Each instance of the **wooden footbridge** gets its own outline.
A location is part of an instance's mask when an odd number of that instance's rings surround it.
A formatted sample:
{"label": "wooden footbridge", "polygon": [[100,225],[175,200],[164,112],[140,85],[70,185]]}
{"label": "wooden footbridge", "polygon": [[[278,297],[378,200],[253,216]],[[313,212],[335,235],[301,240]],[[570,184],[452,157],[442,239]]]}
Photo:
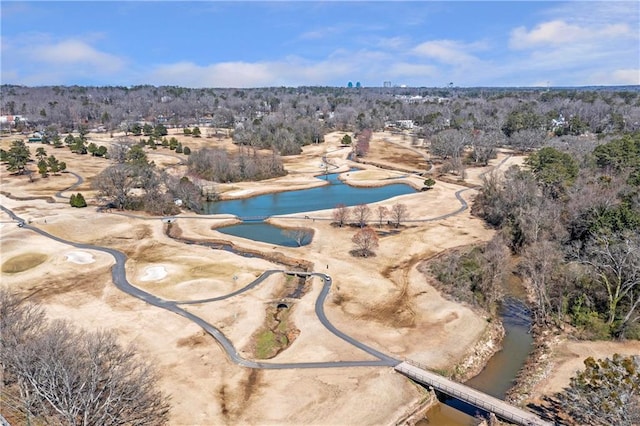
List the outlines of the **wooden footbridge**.
{"label": "wooden footbridge", "polygon": [[440,392],[465,402],[473,406],[491,413],[504,420],[518,425],[527,426],[553,426],[553,424],[544,420],[532,413],[511,405],[502,400],[491,396],[462,384],[453,381],[416,365],[412,362],[403,362],[395,366],[395,370],[415,381],[430,387]]}

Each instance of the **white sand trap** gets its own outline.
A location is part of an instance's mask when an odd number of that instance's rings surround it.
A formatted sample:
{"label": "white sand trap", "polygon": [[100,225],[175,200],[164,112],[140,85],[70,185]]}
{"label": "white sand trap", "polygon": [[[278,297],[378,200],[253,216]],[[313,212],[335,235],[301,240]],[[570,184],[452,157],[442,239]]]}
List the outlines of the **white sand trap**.
{"label": "white sand trap", "polygon": [[145,269],[145,274],[139,279],[142,281],[154,281],[163,279],[167,276],[167,272],[164,266],[152,266],[154,267],[149,267]]}
{"label": "white sand trap", "polygon": [[87,264],[95,262],[93,255],[87,252],[81,251],[73,251],[66,254],[66,257],[68,261],[78,264]]}

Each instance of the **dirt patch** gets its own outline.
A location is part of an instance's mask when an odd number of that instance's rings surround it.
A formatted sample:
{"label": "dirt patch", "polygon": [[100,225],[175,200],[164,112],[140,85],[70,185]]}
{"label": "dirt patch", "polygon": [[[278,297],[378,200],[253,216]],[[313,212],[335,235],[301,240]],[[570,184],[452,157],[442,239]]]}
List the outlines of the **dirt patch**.
{"label": "dirt patch", "polygon": [[187,337],[178,339],[176,343],[176,347],[183,347],[192,348],[204,345],[209,342],[210,338],[203,330],[199,332]]}
{"label": "dirt patch", "polygon": [[59,296],[76,294],[76,303],[81,303],[81,300],[88,297],[100,297],[102,294],[106,285],[111,283],[107,280],[99,279],[96,277],[110,277],[110,267],[103,268],[92,270],[91,274],[79,274],[72,279],[66,276],[59,276],[45,277],[40,281],[33,284],[32,289],[37,292],[37,297],[42,300]]}
{"label": "dirt patch", "polygon": [[556,332],[537,333],[535,343],[536,347],[518,379],[517,385],[509,394],[510,400],[523,404],[546,405],[545,399],[563,390],[570,383],[570,379],[580,370],[584,369],[584,360],[589,357],[596,359],[612,358],[614,354],[626,355],[636,355],[640,353],[640,341],[635,340],[625,341],[579,341],[571,338],[566,332]]}
{"label": "dirt patch", "polygon": [[236,385],[230,385],[225,384],[218,389],[217,395],[220,405],[220,410],[223,417],[228,421],[237,425],[239,416],[240,417],[250,403],[251,398],[259,392],[263,383],[263,375],[261,370],[254,369],[244,370],[240,377],[236,378]]}
{"label": "dirt patch", "polygon": [[26,271],[35,267],[43,263],[48,259],[47,255],[40,253],[25,253],[11,258],[2,263],[1,271],[5,273],[18,273]]}
{"label": "dirt patch", "polygon": [[48,203],[55,203],[56,201],[53,197],[45,196],[32,196],[22,197],[16,196],[6,191],[0,191],[0,193],[8,198],[15,200],[21,201],[42,200],[46,201]]}
{"label": "dirt patch", "polygon": [[155,263],[160,263],[167,260],[166,256],[167,256],[166,248],[156,241],[151,240],[149,241],[145,241],[137,247],[136,251],[132,255],[138,262]]}
{"label": "dirt patch", "polygon": [[370,144],[370,149],[368,155],[362,159],[365,163],[369,161],[378,163],[382,166],[389,166],[400,170],[425,171],[430,167],[422,154],[415,151],[419,148],[411,147],[411,138],[405,135],[391,135],[386,133],[381,135],[375,133]]}
{"label": "dirt patch", "polygon": [[247,378],[243,383],[242,390],[243,388],[243,400],[244,402],[248,401],[252,394],[256,392],[260,386],[260,379],[261,377],[260,370],[255,369],[251,369]]}
{"label": "dirt patch", "polygon": [[409,277],[410,272],[420,259],[416,257],[412,258],[394,265],[388,266],[382,271],[382,276],[394,282],[396,291],[382,303],[377,304],[369,311],[362,315],[362,319],[377,321],[387,325],[391,325],[395,327],[405,327],[410,328],[415,326],[415,313],[413,305],[413,297],[408,291],[408,287],[410,282]]}

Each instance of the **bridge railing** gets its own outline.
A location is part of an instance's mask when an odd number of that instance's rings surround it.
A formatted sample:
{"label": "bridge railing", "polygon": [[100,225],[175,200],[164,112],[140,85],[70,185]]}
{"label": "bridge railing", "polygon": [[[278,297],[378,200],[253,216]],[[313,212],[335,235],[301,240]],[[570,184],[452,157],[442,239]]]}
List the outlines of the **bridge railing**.
{"label": "bridge railing", "polygon": [[[538,423],[529,416],[525,417],[518,414],[512,410],[497,405],[488,401],[493,398],[496,398],[486,394],[482,397],[476,397],[470,392],[464,392],[449,385],[443,380],[438,379],[435,373],[429,376],[414,371],[410,371],[398,365],[396,369],[417,380],[433,387],[437,390],[441,392],[461,400],[477,407],[493,413],[505,419],[518,422],[519,424],[526,425],[547,424],[544,422]],[[416,362],[412,361],[407,361],[407,363],[414,366],[428,371],[426,367],[420,365]],[[478,393],[482,392],[469,388]],[[505,401],[504,405],[509,405]]]}
{"label": "bridge railing", "polygon": [[259,221],[264,221],[270,217],[271,216],[236,216],[237,218],[238,219],[244,222]]}

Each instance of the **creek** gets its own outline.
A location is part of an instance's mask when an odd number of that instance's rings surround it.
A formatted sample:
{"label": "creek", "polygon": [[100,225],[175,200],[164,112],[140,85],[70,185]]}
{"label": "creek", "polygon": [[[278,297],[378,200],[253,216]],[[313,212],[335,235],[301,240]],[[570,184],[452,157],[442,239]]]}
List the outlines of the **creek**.
{"label": "creek", "polygon": [[[354,187],[343,183],[339,178],[339,174],[329,174],[321,177],[330,183],[321,187],[268,194],[244,199],[227,200],[208,203],[205,207],[205,214],[232,214],[242,218],[252,218],[239,224],[216,229],[226,234],[273,244],[294,247],[299,243],[286,234],[286,230],[263,222],[264,217],[331,209],[340,204],[351,206],[376,202],[398,196],[417,192],[410,185],[395,183],[378,187]],[[530,333],[531,317],[524,303],[521,285],[511,283],[507,289],[507,297],[503,300],[500,315],[506,333],[502,342],[503,348],[490,359],[481,373],[465,383],[470,386],[496,397],[503,399],[507,390],[513,386],[517,373],[524,364],[532,348],[533,339]],[[442,402],[428,412],[425,420],[418,421],[418,425],[432,425],[465,426],[475,424],[476,408],[451,398],[443,398]],[[312,240],[309,238],[303,242],[307,244]]]}
{"label": "creek", "polygon": [[[501,308],[500,315],[505,331],[505,335],[502,342],[502,349],[491,357],[481,372],[476,376],[464,383],[469,386],[501,399],[504,399],[506,393],[515,383],[516,376],[525,363],[533,344],[533,337],[530,333],[531,321],[530,312],[520,298],[520,294],[511,294],[504,298]],[[443,397],[440,403],[428,412],[425,420],[420,421],[416,424],[421,426],[432,425],[465,426],[475,425],[474,417],[478,411],[473,407],[456,399]]]}
{"label": "creek", "polygon": [[[334,208],[339,204],[350,206],[373,203],[401,195],[409,194],[417,192],[410,185],[399,183],[392,183],[378,187],[356,187],[345,184],[339,179],[339,174],[328,174],[319,178],[328,181],[326,185],[314,188],[273,193],[247,198],[212,202],[205,204],[204,214],[232,214],[240,218],[249,218],[240,224],[217,228],[219,232],[243,238],[284,246],[295,247],[299,245],[297,241],[287,234],[286,230],[261,221],[266,217],[330,209]],[[302,240],[302,245],[310,243],[311,237]]]}

